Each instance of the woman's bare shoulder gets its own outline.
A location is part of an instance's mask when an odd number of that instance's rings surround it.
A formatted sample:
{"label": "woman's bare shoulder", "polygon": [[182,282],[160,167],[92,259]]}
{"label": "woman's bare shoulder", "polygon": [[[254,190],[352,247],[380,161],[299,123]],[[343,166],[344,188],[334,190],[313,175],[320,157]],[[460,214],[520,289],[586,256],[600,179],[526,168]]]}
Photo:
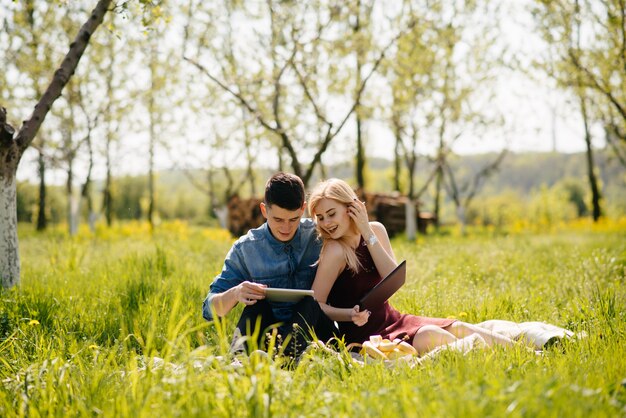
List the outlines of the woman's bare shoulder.
{"label": "woman's bare shoulder", "polygon": [[320,257],[320,265],[329,266],[333,266],[336,268],[344,267],[345,263],[345,258],[344,249],[337,241],[331,240],[325,245]]}
{"label": "woman's bare shoulder", "polygon": [[329,240],[325,245],[322,253],[322,257],[327,256],[325,257],[332,258],[343,258],[343,252],[344,250],[340,243],[335,240]]}

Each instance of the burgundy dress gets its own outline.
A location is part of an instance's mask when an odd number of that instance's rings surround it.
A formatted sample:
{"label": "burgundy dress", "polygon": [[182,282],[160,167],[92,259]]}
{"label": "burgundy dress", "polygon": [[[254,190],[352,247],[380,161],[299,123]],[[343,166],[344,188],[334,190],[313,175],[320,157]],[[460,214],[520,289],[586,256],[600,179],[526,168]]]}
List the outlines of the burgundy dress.
{"label": "burgundy dress", "polygon": [[[435,325],[443,328],[453,323],[455,319],[448,319],[424,317],[407,314],[402,314],[391,306],[387,301],[378,308],[371,309],[371,314],[367,323],[360,327],[350,321],[344,322],[338,322],[340,332],[344,335],[346,343],[361,343],[369,339],[370,335],[379,335],[390,340],[397,338],[404,339],[411,343],[418,330],[425,325]],[[357,305],[359,300],[382,279],[377,270],[363,238],[355,251],[362,267],[357,274],[347,268],[338,276],[329,294],[327,303],[333,307],[340,308],[352,308]]]}

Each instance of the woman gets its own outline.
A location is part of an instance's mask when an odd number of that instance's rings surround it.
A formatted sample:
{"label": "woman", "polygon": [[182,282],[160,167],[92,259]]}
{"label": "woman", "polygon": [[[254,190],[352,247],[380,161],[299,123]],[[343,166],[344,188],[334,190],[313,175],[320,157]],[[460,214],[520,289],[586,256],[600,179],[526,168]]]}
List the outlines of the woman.
{"label": "woman", "polygon": [[346,182],[338,179],[330,179],[315,186],[309,199],[309,212],[314,219],[323,244],[315,280],[312,287],[316,298],[325,314],[339,324],[340,331],[345,337],[346,343],[363,343],[372,335],[379,335],[390,340],[400,338],[412,343],[420,355],[440,346],[475,333],[479,334],[488,345],[496,344],[509,345],[514,344],[510,339],[474,325],[450,319],[430,318],[400,313],[387,302],[372,311],[359,311],[358,300],[397,266],[385,227],[379,222],[369,222],[365,206]]}

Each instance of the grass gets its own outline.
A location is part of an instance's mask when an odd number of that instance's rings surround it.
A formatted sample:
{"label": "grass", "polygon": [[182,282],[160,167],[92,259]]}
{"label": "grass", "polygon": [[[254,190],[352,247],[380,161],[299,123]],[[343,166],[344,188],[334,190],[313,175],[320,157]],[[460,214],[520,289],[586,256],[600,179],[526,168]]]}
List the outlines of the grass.
{"label": "grass", "polygon": [[472,323],[494,318],[518,321],[543,321],[588,334],[587,338],[535,355],[519,348],[476,350],[466,355],[450,352],[415,368],[399,365],[393,369],[371,361],[364,368],[320,352],[305,358],[294,371],[283,368],[282,359],[244,358],[242,367],[234,367],[226,350],[239,308],[217,324],[206,324],[201,317],[201,303],[233,240],[223,232],[174,223],[164,225],[152,236],[144,224],[126,224],[111,230],[100,228],[94,235],[84,231],[71,240],[56,229],[40,236],[27,227],[21,227],[22,283],[18,288],[0,291],[0,416],[159,416],[264,417],[335,416],[626,416],[626,232],[623,228],[581,229],[542,234],[431,236],[409,244],[398,238],[393,242],[397,259],[408,259],[408,284],[391,300],[400,311],[430,316],[455,317]]}

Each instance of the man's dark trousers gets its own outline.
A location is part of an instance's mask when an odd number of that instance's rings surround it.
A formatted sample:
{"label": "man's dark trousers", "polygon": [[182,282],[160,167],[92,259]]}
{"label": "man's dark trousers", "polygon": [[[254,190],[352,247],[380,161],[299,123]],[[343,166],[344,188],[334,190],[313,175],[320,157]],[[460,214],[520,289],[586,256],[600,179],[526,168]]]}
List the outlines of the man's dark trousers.
{"label": "man's dark trousers", "polygon": [[339,336],[339,331],[332,320],[326,316],[315,299],[310,296],[306,296],[294,305],[292,318],[286,323],[281,323],[275,318],[270,305],[266,300],[260,300],[254,304],[245,307],[237,324],[237,328],[241,336],[253,337],[257,332],[256,347],[246,338],[246,347],[248,352],[255,348],[266,350],[268,342],[267,335],[271,333],[271,329],[275,327],[279,339],[285,341],[288,335],[292,335],[284,353],[296,357],[306,348],[307,341],[313,339],[310,330],[314,332],[315,338],[324,342],[335,336]]}

